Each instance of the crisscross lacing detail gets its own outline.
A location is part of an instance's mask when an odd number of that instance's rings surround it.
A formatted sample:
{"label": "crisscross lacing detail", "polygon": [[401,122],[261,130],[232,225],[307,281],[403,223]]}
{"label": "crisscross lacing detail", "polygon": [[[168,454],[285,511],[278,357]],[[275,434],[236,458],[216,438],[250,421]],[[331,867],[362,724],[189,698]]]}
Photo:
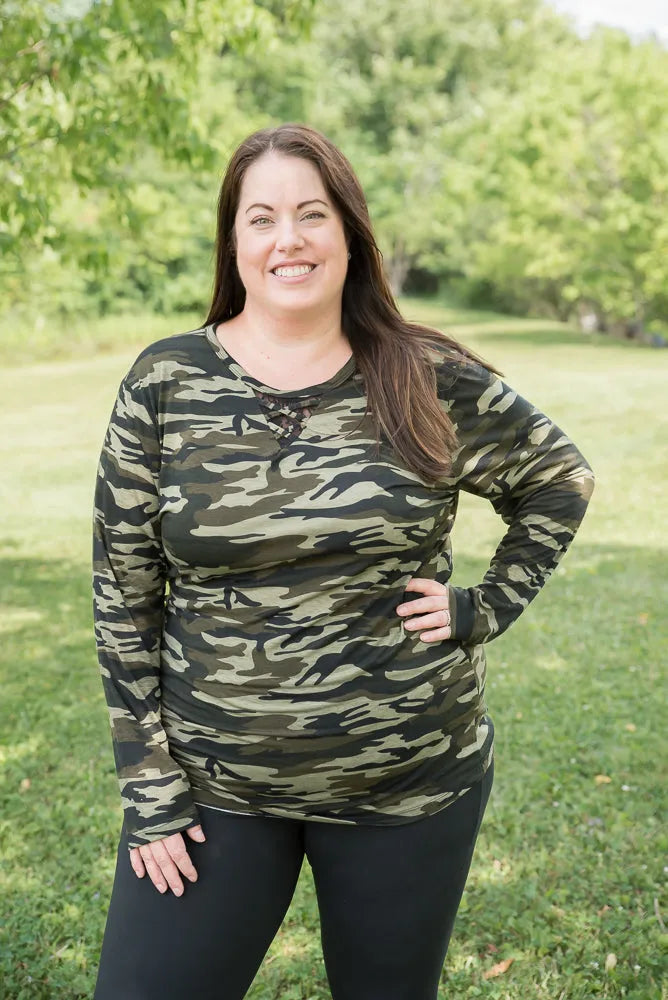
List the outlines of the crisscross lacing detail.
{"label": "crisscross lacing detail", "polygon": [[280,444],[284,446],[299,436],[308,418],[316,407],[321,397],[317,395],[307,397],[299,396],[295,397],[277,396],[255,389],[257,398],[259,399],[271,428]]}

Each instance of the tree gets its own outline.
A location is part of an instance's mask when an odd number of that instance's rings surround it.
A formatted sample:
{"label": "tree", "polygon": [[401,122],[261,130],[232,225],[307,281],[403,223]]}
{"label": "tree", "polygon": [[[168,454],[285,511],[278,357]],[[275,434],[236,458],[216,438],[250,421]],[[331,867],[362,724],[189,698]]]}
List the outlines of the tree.
{"label": "tree", "polygon": [[632,319],[637,325],[668,314],[665,280],[668,255],[668,130],[668,52],[653,40],[635,44],[621,31],[601,28],[588,39],[570,45],[526,80],[522,93],[509,101],[507,94],[489,91],[481,97],[482,112],[478,127],[470,130],[463,153],[474,170],[474,182],[467,194],[464,212],[472,221],[467,242],[469,277],[502,289],[512,307],[522,310],[544,303],[563,319],[580,306],[593,307],[607,324]]}
{"label": "tree", "polygon": [[[53,211],[67,191],[102,190],[118,202],[120,212],[132,210],[126,199],[127,173],[138,153],[149,148],[157,149],[168,160],[196,170],[213,168],[225,140],[212,141],[207,109],[198,105],[203,67],[226,48],[248,53],[272,40],[280,24],[276,3],[247,0],[91,0],[0,0],[0,67],[3,75],[0,96],[0,250],[19,270],[28,246],[33,254],[45,243],[62,249],[62,241],[52,225]],[[279,7],[282,21],[300,31],[307,26],[314,0],[288,0]]]}
{"label": "tree", "polygon": [[400,293],[411,268],[429,268],[439,275],[462,270],[467,220],[462,213],[462,193],[474,187],[467,159],[460,154],[470,128],[476,129],[480,108],[478,95],[490,89],[507,94],[520,89],[550,45],[560,45],[570,34],[565,22],[537,0],[473,0],[465,6],[452,0],[385,0],[362,4],[357,0],[342,0],[336,7],[318,8],[313,29],[310,65],[327,63],[328,71],[311,79],[310,119],[348,151],[366,189],[389,277],[396,293]]}

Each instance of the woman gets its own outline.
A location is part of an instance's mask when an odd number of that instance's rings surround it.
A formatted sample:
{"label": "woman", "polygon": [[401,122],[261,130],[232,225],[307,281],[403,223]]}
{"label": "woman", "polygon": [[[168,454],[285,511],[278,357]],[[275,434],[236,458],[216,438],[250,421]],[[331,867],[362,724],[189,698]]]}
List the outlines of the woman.
{"label": "woman", "polygon": [[[492,781],[492,726],[484,701],[485,644],[506,630],[538,592],[572,541],[594,487],[591,469],[571,440],[551,421],[497,377],[499,373],[449,336],[402,319],[387,286],[362,191],[349,162],[321,133],[290,123],[252,134],[232,156],[219,198],[216,280],[212,307],[203,328],[163,339],[144,348],[121,383],[102,450],[95,493],[94,578],[96,637],[125,814],[95,996],[99,1000],[235,999],[244,997],[289,906],[305,854],[314,872],[326,972],[334,1000],[433,1000]],[[480,585],[453,587],[450,537],[460,488],[487,498],[509,526]]]}

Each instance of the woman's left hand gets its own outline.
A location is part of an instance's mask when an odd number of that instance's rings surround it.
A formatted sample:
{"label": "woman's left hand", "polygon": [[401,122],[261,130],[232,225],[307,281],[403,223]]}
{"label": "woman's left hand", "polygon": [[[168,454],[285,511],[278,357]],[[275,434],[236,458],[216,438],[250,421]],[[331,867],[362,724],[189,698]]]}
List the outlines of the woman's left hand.
{"label": "woman's left hand", "polygon": [[405,588],[406,591],[417,591],[427,596],[399,605],[396,609],[397,614],[404,618],[409,615],[420,615],[404,621],[404,628],[410,630],[429,629],[420,633],[419,638],[427,643],[451,638],[451,618],[449,608],[449,596],[447,586],[426,578],[410,578]]}

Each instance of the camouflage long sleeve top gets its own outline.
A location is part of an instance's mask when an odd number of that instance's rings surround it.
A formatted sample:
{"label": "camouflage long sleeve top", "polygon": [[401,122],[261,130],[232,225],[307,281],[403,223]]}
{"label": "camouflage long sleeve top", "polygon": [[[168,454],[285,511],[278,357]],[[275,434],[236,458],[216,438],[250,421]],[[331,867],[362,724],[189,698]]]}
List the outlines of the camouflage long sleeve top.
{"label": "camouflage long sleeve top", "polygon": [[[155,840],[199,822],[198,804],[234,811],[342,823],[399,824],[432,814],[458,798],[482,775],[491,762],[493,729],[485,703],[485,646],[516,620],[560,561],[582,520],[593,486],[592,470],[572,441],[547,417],[485,367],[434,352],[439,398],[455,423],[459,443],[450,475],[433,486],[406,469],[385,441],[377,452],[361,377],[352,358],[328,381],[283,395],[307,400],[309,414],[299,435],[281,444],[262,404],[261,393],[281,394],[248,375],[221,346],[212,325],[156,341],[141,352],[120,384],[102,447],[94,496],[93,578],[95,635],[130,848]],[[397,605],[420,595],[403,591],[410,577],[431,577],[447,584],[453,570],[450,537],[460,489],[486,497],[508,526],[479,585],[449,588],[454,632],[450,640],[425,644],[395,613]]]}

